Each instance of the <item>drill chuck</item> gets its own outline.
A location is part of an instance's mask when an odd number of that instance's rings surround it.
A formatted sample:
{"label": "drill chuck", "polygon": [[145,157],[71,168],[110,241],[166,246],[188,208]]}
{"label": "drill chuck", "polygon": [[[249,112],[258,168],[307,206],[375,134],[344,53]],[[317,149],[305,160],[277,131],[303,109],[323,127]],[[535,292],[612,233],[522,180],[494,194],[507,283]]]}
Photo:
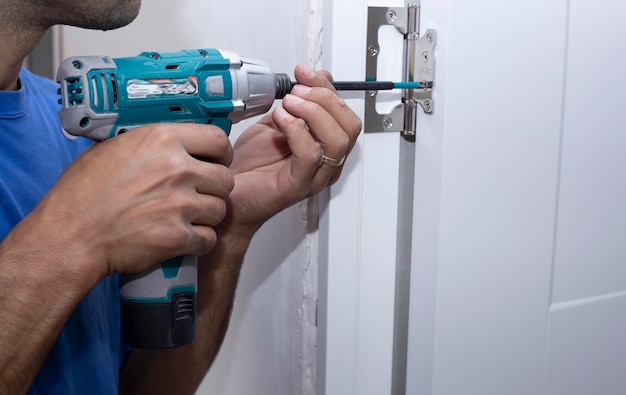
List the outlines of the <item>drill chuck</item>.
{"label": "drill chuck", "polygon": [[290,92],[294,84],[292,82],[288,74],[282,73],[275,73],[274,78],[276,87],[275,90],[275,99],[280,99],[284,98],[284,96]]}

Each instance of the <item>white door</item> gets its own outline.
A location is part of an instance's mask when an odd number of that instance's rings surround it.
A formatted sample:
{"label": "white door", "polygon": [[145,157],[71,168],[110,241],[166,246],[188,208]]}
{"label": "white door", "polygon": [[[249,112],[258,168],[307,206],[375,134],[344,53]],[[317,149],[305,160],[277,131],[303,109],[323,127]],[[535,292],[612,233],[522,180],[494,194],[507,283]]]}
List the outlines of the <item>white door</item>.
{"label": "white door", "polygon": [[[428,27],[438,30],[435,112],[432,116],[419,115],[416,149],[411,306],[407,393],[444,395],[471,394],[626,394],[626,317],[626,154],[626,121],[621,117],[626,100],[626,26],[621,19],[626,7],[618,1],[458,1],[421,0],[422,32]],[[395,223],[396,196],[398,137],[389,135],[364,135],[357,148],[360,160],[341,184],[331,190],[331,199],[324,213],[328,231],[323,296],[319,394],[388,394],[391,387],[393,330],[392,326]],[[327,2],[333,46],[326,46],[327,63],[339,78],[363,77],[364,21],[364,1]],[[372,0],[369,5],[398,5]]]}

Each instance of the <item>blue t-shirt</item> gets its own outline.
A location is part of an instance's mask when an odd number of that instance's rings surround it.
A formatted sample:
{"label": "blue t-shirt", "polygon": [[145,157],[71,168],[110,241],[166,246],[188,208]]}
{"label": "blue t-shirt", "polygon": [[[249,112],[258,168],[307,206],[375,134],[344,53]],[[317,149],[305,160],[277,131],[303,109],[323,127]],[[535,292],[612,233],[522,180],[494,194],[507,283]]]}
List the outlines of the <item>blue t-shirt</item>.
{"label": "blue t-shirt", "polygon": [[[0,91],[0,241],[22,219],[32,210],[56,181],[66,166],[91,143],[85,139],[69,140],[63,135],[57,114],[58,104],[57,84],[22,69],[20,76],[21,88],[17,91]],[[119,369],[125,358],[126,348],[121,339],[120,329],[119,292],[117,275],[101,280],[78,306],[69,319],[40,370],[28,394],[32,395],[51,394],[116,394],[118,390]]]}

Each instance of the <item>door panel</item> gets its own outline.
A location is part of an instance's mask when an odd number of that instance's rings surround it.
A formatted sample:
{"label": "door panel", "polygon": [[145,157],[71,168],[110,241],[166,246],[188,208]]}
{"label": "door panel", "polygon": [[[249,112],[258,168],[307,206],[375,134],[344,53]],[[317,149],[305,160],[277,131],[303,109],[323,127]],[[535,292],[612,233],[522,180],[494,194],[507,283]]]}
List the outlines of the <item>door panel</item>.
{"label": "door panel", "polygon": [[[490,0],[468,2],[452,0],[450,4],[445,94],[445,102],[437,101],[437,108],[446,107],[443,130],[441,197],[434,329],[435,333],[432,394],[443,395],[470,394],[519,395],[540,394],[543,386],[546,331],[551,282],[566,37],[566,1],[505,2]],[[416,184],[416,193],[432,188],[433,184]],[[429,5],[426,0],[422,5],[426,13]]]}
{"label": "door panel", "polygon": [[626,69],[626,28],[621,17],[626,11],[625,3],[606,0],[594,2],[593,8],[583,0],[571,0],[570,12],[567,76],[565,91],[564,123],[558,225],[556,244],[553,303],[589,297],[626,290],[626,128],[624,120],[624,107],[626,103],[626,79],[623,74]]}
{"label": "door panel", "polygon": [[556,305],[551,308],[547,350],[545,395],[589,395],[593,394],[610,395],[621,395],[626,393],[626,343],[623,336],[626,331],[626,321],[623,313],[626,309],[626,296],[622,295],[580,304],[575,307]]}

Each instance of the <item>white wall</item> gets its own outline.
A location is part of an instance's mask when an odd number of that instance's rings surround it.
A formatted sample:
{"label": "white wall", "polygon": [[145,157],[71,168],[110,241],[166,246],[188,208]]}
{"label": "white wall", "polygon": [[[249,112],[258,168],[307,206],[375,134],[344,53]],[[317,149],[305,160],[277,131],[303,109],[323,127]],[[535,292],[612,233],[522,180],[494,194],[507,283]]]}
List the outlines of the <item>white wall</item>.
{"label": "white wall", "polygon": [[[313,199],[287,210],[273,219],[258,232],[246,257],[229,332],[219,356],[198,393],[240,394],[312,394],[315,380],[315,319],[317,295],[317,200]],[[59,33],[59,57],[106,54],[113,57],[133,56],[145,50],[170,51],[200,47],[213,47],[233,51],[248,57],[267,61],[276,72],[291,73],[298,62],[316,66],[320,56],[321,8],[316,0],[231,1],[227,2],[184,0],[174,3],[164,0],[143,1],[140,17],[129,26],[112,32],[99,32],[63,27]],[[233,141],[244,126],[235,124],[231,135]]]}

